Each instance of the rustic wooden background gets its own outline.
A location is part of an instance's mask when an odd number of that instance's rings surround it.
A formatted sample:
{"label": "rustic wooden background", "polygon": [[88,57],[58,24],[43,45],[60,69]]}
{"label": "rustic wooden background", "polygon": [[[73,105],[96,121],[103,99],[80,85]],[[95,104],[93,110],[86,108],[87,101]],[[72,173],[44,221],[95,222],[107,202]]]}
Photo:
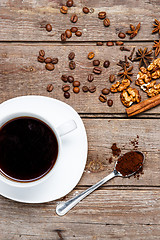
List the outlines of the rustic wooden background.
{"label": "rustic wooden background", "polygon": [[[115,0],[111,1],[105,0],[93,1],[75,0],[74,6],[70,8],[67,15],[61,14],[59,8],[66,2],[55,0],[30,0],[26,1],[18,0],[0,0],[0,103],[13,97],[32,94],[52,97],[66,102],[77,110],[84,122],[88,136],[89,150],[87,164],[81,180],[74,190],[63,199],[43,204],[22,204],[0,197],[0,240],[21,240],[86,239],[160,239],[160,179],[159,175],[160,169],[160,106],[150,110],[131,119],[127,119],[124,106],[120,103],[119,93],[108,95],[115,102],[110,109],[106,104],[99,102],[98,97],[102,88],[111,86],[108,79],[110,74],[117,74],[120,68],[116,65],[119,60],[123,60],[125,55],[129,56],[130,52],[121,52],[118,46],[106,47],[106,41],[117,41],[119,31],[127,31],[131,22],[134,26],[141,22],[141,29],[137,36],[131,41],[128,35],[124,40],[125,46],[131,49],[135,47],[152,49],[153,41],[160,39],[158,34],[152,35],[152,24],[155,18],[160,19],[160,0],[154,0],[137,1],[131,0]],[[109,182],[86,198],[66,215],[62,217],[56,215],[55,210],[57,203],[62,200],[66,200],[78,194],[111,172],[114,166],[114,162],[109,164],[108,159],[112,156],[111,147],[114,142],[121,148],[123,153],[134,148],[132,141],[136,140],[139,135],[138,148],[146,154],[146,160],[144,168],[144,173],[139,179],[132,177],[128,179],[116,178]],[[62,82],[60,78],[62,74],[72,75],[81,82],[81,86],[87,84],[87,75],[92,72],[92,62],[86,58],[90,50],[95,52],[95,59],[103,60],[110,60],[111,64],[108,69],[103,69],[101,76],[95,76],[93,83],[98,88],[94,94],[81,92],[77,95],[72,93],[70,99],[64,99],[62,89]],[[43,64],[36,61],[40,49],[45,49],[46,56],[59,57],[59,62],[53,72],[48,72]],[[83,35],[79,38],[74,36],[63,45],[60,41],[61,33],[75,25],[82,31]],[[106,11],[111,23],[110,28],[105,28],[102,21],[97,18],[98,11]],[[68,67],[68,54],[71,50],[76,53],[75,61],[78,67],[72,72]],[[135,87],[134,83],[138,72],[138,63],[133,63],[133,81],[131,86]],[[76,24],[70,23],[70,17],[74,12],[80,17]],[[94,12],[86,15],[81,11],[84,6],[94,9]],[[53,83],[55,89],[50,93],[46,92],[46,87],[49,83]],[[53,32],[47,32],[44,26],[48,23],[52,24]],[[90,167],[92,162],[97,165],[97,173]],[[104,41],[104,46],[96,46],[96,41]],[[146,94],[141,92],[142,100],[147,98]]]}

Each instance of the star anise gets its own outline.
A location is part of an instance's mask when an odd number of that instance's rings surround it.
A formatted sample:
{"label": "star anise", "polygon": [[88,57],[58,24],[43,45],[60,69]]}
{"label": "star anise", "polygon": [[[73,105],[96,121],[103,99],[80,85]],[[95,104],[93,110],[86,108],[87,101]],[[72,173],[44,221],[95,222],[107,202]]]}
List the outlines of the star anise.
{"label": "star anise", "polygon": [[129,77],[133,75],[133,73],[131,72],[133,68],[133,66],[129,67],[129,62],[127,60],[127,56],[125,56],[125,61],[120,60],[118,64],[117,62],[117,65],[122,67],[122,68],[118,74],[118,76],[119,76],[124,79],[130,79],[128,80],[132,81],[131,77]]}
{"label": "star anise", "polygon": [[159,22],[156,18],[154,21],[155,21],[155,24],[153,24],[154,28],[152,32],[153,33],[157,33],[158,31],[160,35],[160,20]]}
{"label": "star anise", "polygon": [[154,43],[153,48],[155,48],[155,57],[157,57],[159,55],[160,51],[160,40],[158,41],[154,41],[155,45]]}
{"label": "star anise", "polygon": [[130,25],[130,29],[132,29],[125,32],[130,35],[130,39],[134,38],[137,34],[140,28],[141,24],[139,23],[136,27],[136,29],[131,23]]}
{"label": "star anise", "polygon": [[141,66],[144,65],[145,65],[146,69],[149,64],[149,60],[150,62],[153,58],[149,56],[152,54],[152,50],[148,51],[148,48],[144,48],[144,49],[143,51],[140,47],[136,53],[136,58],[133,59],[133,61],[139,61],[139,70]]}

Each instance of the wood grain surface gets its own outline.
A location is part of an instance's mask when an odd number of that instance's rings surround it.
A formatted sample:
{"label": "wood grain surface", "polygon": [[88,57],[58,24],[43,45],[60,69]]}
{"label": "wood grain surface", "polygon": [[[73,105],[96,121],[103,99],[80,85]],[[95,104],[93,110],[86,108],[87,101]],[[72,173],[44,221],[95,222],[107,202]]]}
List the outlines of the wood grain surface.
{"label": "wood grain surface", "polygon": [[[0,196],[0,240],[74,240],[99,240],[103,239],[112,240],[159,240],[160,232],[160,145],[160,105],[131,119],[125,114],[125,109],[120,100],[120,93],[110,94],[106,97],[113,100],[113,107],[108,107],[106,103],[101,103],[98,98],[104,87],[110,88],[109,75],[116,74],[116,79],[120,68],[117,64],[119,60],[124,60],[124,56],[129,56],[130,52],[120,51],[119,46],[107,47],[105,42],[121,40],[118,36],[119,31],[126,32],[131,24],[135,26],[140,22],[142,27],[136,37],[130,40],[128,35],[124,40],[124,46],[132,50],[135,46],[136,52],[140,48],[152,49],[154,40],[159,40],[159,34],[152,34],[154,19],[160,20],[160,0],[143,1],[125,0],[116,0],[110,1],[106,0],[92,1],[76,0],[66,15],[60,13],[60,7],[67,2],[63,0],[29,0],[25,1],[17,0],[0,0],[0,103],[11,98],[24,95],[40,95],[58,99],[71,105],[81,116],[87,132],[89,149],[86,166],[81,179],[75,188],[66,197],[48,203],[40,204],[26,204],[15,202]],[[66,215],[62,217],[56,216],[55,209],[58,203],[72,198],[100,180],[113,170],[116,159],[112,154],[111,147],[113,143],[117,144],[123,154],[128,151],[136,149],[143,151],[146,157],[143,172],[139,177],[121,178],[115,178],[101,187],[81,202]],[[79,94],[74,94],[71,86],[71,96],[68,100],[64,98],[62,88],[63,83],[61,79],[62,74],[71,75],[81,83]],[[41,49],[45,50],[46,57],[58,57],[59,61],[52,72],[47,71],[44,64],[37,61],[38,54]],[[87,56],[92,50],[95,54],[95,59],[99,59],[102,70],[102,75],[95,75],[92,83],[87,82],[87,77],[93,70],[92,60],[88,60]],[[61,43],[60,36],[66,29],[76,25],[82,32],[82,36],[78,38],[75,35],[65,43]],[[148,99],[146,95],[135,83],[138,70],[138,62],[129,63],[134,66],[131,86],[139,90],[142,100]],[[103,26],[103,20],[98,19],[99,11],[106,11],[111,24],[108,28]],[[71,51],[75,51],[76,70],[69,70],[68,55]],[[82,93],[82,85],[90,86],[95,85],[97,89],[95,93]],[[70,22],[70,18],[73,13],[77,14],[78,22],[74,24]],[[93,12],[86,15],[81,11],[85,5]],[[45,90],[51,82],[55,89],[50,93]],[[110,60],[110,68],[103,68],[104,60]],[[52,32],[47,32],[45,28],[47,23],[52,24]],[[96,41],[103,41],[104,46],[96,46]],[[112,163],[108,162],[112,156]],[[154,57],[154,50],[152,56]]]}

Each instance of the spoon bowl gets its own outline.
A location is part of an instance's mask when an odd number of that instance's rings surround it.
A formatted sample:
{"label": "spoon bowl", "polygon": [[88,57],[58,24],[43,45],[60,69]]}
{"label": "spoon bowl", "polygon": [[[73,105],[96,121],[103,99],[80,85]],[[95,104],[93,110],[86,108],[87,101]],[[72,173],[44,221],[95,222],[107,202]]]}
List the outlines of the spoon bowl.
{"label": "spoon bowl", "polygon": [[116,161],[114,170],[107,176],[94,185],[87,189],[86,190],[75,197],[65,202],[63,202],[57,205],[56,209],[56,213],[60,216],[62,216],[64,215],[71,209],[76,205],[83,199],[99,187],[108,181],[115,177],[123,177],[125,178],[130,177],[140,170],[143,166],[145,158],[145,156],[142,152],[138,151],[131,151],[133,152],[137,152],[137,153],[142,155],[143,157],[143,161],[141,166],[135,171],[130,174],[123,176],[120,172],[116,170],[116,168],[118,161]]}

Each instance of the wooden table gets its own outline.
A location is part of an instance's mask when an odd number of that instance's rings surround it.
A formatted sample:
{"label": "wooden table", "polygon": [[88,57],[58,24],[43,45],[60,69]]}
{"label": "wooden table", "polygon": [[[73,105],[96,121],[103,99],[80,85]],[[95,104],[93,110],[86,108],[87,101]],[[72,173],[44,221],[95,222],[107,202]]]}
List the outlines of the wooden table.
{"label": "wooden table", "polygon": [[[75,189],[63,199],[43,204],[25,204],[12,201],[0,196],[0,239],[5,240],[21,239],[25,240],[82,239],[156,239],[160,239],[160,126],[160,106],[150,110],[133,118],[128,119],[125,113],[125,107],[121,104],[119,93],[108,95],[115,102],[111,108],[97,100],[102,88],[111,86],[108,79],[110,74],[117,74],[120,68],[116,65],[119,60],[123,60],[125,55],[129,56],[130,52],[123,52],[119,50],[119,46],[107,47],[105,41],[117,41],[119,32],[129,30],[129,24],[137,25],[141,21],[141,29],[137,36],[131,41],[128,36],[124,39],[125,45],[130,49],[147,47],[151,49],[154,41],[159,39],[158,34],[152,35],[152,24],[155,18],[160,19],[160,0],[144,1],[115,1],[97,0],[75,1],[74,7],[70,8],[67,15],[60,13],[60,7],[66,1],[34,0],[22,1],[16,0],[12,1],[3,0],[0,4],[0,102],[17,96],[28,95],[42,95],[61,100],[72,106],[81,116],[87,131],[89,147],[87,163],[83,176]],[[124,153],[132,149],[138,134],[138,149],[146,154],[144,173],[139,179],[132,177],[128,179],[116,178],[109,182],[86,198],[66,215],[62,217],[56,215],[55,210],[57,203],[75,196],[110,173],[114,166],[114,161],[109,165],[109,159],[112,155],[111,147],[114,142]],[[87,60],[87,55],[91,50],[96,54],[95,58],[102,62],[108,59],[111,63],[109,69],[104,69],[101,75],[96,75],[93,84],[97,86],[96,93],[83,93],[75,94],[71,92],[71,96],[68,100],[63,97],[61,75],[63,74],[72,75],[81,82],[81,86],[88,84],[87,76],[93,70],[92,61]],[[74,36],[63,45],[60,40],[61,33],[75,25],[69,21],[72,13],[76,13],[79,18],[76,24],[83,34],[81,38]],[[40,49],[44,49],[47,56],[58,57],[59,61],[53,72],[46,71],[44,64],[38,63],[37,58]],[[102,21],[97,17],[98,11],[106,11],[111,23],[110,27],[105,28]],[[68,66],[68,54],[72,51],[76,53],[75,61],[77,66],[75,70],[70,70]],[[138,63],[134,63],[132,87],[135,87],[135,81],[138,70]],[[93,13],[86,15],[81,11],[84,6],[95,9]],[[46,91],[46,86],[50,83],[54,84],[54,90],[50,93]],[[53,29],[50,33],[44,29],[47,23],[52,24]],[[96,46],[96,41],[104,41],[104,46]],[[140,90],[142,100],[147,99],[147,95]]]}

